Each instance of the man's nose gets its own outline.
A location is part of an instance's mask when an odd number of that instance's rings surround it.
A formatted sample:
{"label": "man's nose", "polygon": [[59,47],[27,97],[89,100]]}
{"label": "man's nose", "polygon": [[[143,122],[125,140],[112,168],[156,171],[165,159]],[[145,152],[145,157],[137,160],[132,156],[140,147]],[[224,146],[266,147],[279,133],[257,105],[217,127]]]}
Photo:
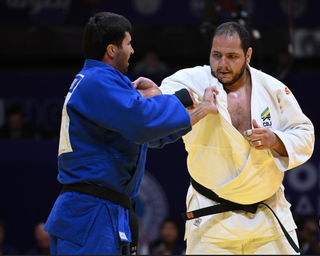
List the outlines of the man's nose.
{"label": "man's nose", "polygon": [[222,66],[226,66],[228,64],[227,59],[225,56],[222,56],[219,61],[219,65]]}

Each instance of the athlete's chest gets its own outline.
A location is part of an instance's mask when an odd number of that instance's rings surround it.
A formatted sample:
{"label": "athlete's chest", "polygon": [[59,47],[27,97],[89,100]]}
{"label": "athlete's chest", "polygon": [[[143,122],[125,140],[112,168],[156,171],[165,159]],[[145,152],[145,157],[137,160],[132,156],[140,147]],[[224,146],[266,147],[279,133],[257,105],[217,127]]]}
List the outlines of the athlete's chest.
{"label": "athlete's chest", "polygon": [[240,91],[242,92],[235,93],[231,92],[227,94],[228,110],[232,123],[232,124],[241,134],[246,130],[251,128],[251,92],[249,91]]}

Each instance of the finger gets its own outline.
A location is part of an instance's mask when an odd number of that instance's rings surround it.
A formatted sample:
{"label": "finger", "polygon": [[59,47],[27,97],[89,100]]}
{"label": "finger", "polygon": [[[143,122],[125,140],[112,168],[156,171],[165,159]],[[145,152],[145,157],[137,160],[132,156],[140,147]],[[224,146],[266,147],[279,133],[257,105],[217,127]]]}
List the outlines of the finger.
{"label": "finger", "polygon": [[214,93],[215,94],[220,92],[215,88],[217,87],[208,87],[206,88],[205,89],[204,96],[206,96],[206,98],[211,100],[212,101],[214,97]]}
{"label": "finger", "polygon": [[205,91],[209,91],[215,93],[215,94],[219,94],[219,91],[216,86],[211,86],[206,88],[205,87]]}
{"label": "finger", "polygon": [[132,83],[135,89],[136,87],[137,89],[139,82],[140,84],[141,78],[141,77],[138,78],[132,82]]}
{"label": "finger", "polygon": [[262,141],[260,140],[256,140],[255,142],[257,147],[262,146]]}
{"label": "finger", "polygon": [[244,130],[243,135],[247,138],[251,137],[252,133],[253,135],[253,130],[251,129],[249,129],[245,131]]}
{"label": "finger", "polygon": [[216,86],[211,87],[213,88],[213,92],[216,92],[214,93],[219,94],[219,91]]}
{"label": "finger", "polygon": [[263,144],[261,140],[250,140],[250,142],[249,142],[252,147],[258,148],[262,148],[263,146]]}
{"label": "finger", "polygon": [[254,128],[260,128],[260,127],[257,122],[256,119],[253,119],[252,122]]}
{"label": "finger", "polygon": [[256,146],[255,149],[260,150],[265,149],[264,145],[260,145],[262,146]]}

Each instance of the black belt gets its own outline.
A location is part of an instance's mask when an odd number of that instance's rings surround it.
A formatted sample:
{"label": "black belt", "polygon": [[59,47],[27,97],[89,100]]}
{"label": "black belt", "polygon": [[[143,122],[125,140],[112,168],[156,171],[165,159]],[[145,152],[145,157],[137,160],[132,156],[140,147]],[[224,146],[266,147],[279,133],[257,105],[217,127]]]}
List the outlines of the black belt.
{"label": "black belt", "polygon": [[130,226],[132,242],[130,244],[130,255],[137,255],[137,249],[139,232],[138,225],[138,218],[134,211],[134,200],[132,200],[128,197],[122,194],[109,189],[93,185],[86,183],[73,183],[71,184],[65,184],[61,190],[60,194],[67,192],[77,192],[86,194],[98,197],[115,203],[120,205],[129,210],[129,226]]}
{"label": "black belt", "polygon": [[241,210],[252,213],[256,213],[257,209],[260,204],[267,206],[276,218],[285,236],[290,244],[296,252],[300,252],[300,250],[286,230],[283,225],[270,206],[269,206],[263,202],[259,202],[254,204],[244,205],[240,204],[221,198],[215,193],[211,190],[205,187],[198,183],[193,179],[191,179],[191,183],[194,189],[201,194],[206,197],[212,200],[220,203],[220,204],[203,208],[196,210],[187,212],[182,214],[183,218],[187,221],[192,219],[201,217],[202,216],[230,211]]}

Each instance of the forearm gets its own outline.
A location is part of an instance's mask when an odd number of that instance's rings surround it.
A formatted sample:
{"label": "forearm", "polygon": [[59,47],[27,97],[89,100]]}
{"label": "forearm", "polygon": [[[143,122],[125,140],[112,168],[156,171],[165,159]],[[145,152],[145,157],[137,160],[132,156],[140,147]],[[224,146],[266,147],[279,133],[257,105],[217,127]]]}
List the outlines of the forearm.
{"label": "forearm", "polygon": [[275,137],[275,143],[273,147],[271,148],[274,150],[279,154],[282,156],[288,157],[288,153],[281,139],[274,133]]}
{"label": "forearm", "polygon": [[215,88],[217,87],[207,87],[205,90],[204,94],[201,101],[196,108],[188,111],[190,116],[192,126],[196,124],[196,123],[207,115],[210,114],[218,114],[218,110],[216,105],[215,102],[215,95],[219,93],[219,91]]}
{"label": "forearm", "polygon": [[190,116],[191,124],[192,126],[196,124],[196,123],[207,115],[212,112],[211,107],[208,103],[205,103],[201,102],[198,107],[193,110],[188,111]]}

